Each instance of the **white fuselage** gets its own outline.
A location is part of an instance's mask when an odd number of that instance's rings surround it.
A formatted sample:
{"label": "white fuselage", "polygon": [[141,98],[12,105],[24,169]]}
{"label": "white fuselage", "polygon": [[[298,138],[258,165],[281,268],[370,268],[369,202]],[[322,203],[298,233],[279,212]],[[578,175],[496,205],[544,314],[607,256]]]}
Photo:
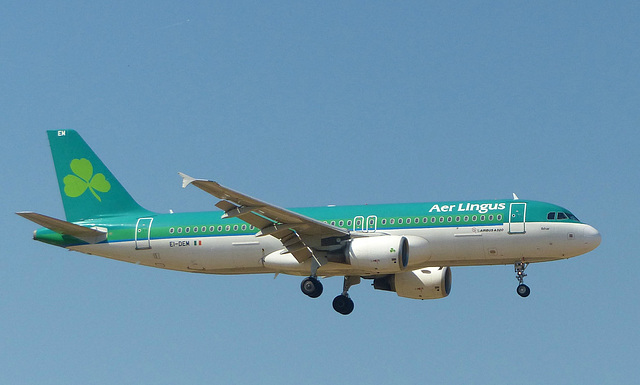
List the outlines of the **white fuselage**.
{"label": "white fuselage", "polygon": [[[431,266],[465,266],[511,264],[521,261],[538,262],[570,258],[595,249],[600,244],[600,234],[592,227],[583,223],[527,222],[526,233],[509,233],[509,224],[472,227],[468,226],[454,227],[421,228],[390,230],[378,234],[399,235],[406,236],[409,241],[409,264],[406,271]],[[190,272],[218,274],[281,273],[304,276],[310,274],[311,260],[299,263],[289,253],[281,253],[283,246],[279,240],[270,236],[237,235],[233,236],[210,236],[161,239],[151,239],[149,249],[136,249],[134,241],[93,244],[68,247],[72,250],[152,267]],[[371,271],[357,269],[348,264],[322,261],[317,274],[323,276],[346,275],[370,275]],[[269,255],[276,256],[277,263],[269,262],[275,259]]]}

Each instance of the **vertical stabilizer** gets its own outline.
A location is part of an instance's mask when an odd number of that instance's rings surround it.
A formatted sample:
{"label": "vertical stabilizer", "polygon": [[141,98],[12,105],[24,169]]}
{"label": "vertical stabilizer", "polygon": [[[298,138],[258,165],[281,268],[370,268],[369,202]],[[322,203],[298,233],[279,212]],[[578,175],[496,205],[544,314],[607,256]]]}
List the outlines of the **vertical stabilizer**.
{"label": "vertical stabilizer", "polygon": [[86,219],[126,214],[150,215],[150,212],[144,209],[136,202],[75,130],[53,130],[47,132],[67,221],[73,222]]}

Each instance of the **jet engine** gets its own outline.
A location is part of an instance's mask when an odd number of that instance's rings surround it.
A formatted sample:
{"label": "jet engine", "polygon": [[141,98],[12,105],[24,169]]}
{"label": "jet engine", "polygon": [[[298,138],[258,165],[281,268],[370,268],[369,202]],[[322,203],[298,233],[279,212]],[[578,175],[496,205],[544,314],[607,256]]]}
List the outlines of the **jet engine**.
{"label": "jet engine", "polygon": [[374,279],[374,288],[380,290],[392,291],[396,292],[398,296],[415,299],[437,299],[445,297],[450,294],[452,278],[450,267],[430,267],[411,271],[403,272]]}
{"label": "jet engine", "polygon": [[355,268],[365,270],[368,274],[391,273],[399,272],[405,269],[409,262],[409,243],[406,237],[400,236],[379,236],[375,237],[370,237],[356,238],[351,240],[345,252],[346,262]]}

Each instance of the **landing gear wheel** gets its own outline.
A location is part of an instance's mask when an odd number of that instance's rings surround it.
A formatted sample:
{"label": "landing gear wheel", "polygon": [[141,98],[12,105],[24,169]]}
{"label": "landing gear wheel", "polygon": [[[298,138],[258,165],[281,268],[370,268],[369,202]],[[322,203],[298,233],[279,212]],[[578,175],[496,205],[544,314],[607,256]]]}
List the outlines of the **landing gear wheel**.
{"label": "landing gear wheel", "polygon": [[528,286],[523,283],[524,277],[528,276],[524,272],[528,265],[523,258],[522,262],[516,262],[514,265],[514,269],[516,273],[516,279],[518,280],[519,284],[516,291],[522,298],[526,297],[530,294],[530,290]]}
{"label": "landing gear wheel", "polygon": [[517,292],[521,297],[525,297],[529,296],[530,292],[530,290],[528,286],[524,284],[520,284],[517,288]]}
{"label": "landing gear wheel", "polygon": [[345,295],[339,295],[334,298],[333,303],[333,307],[335,311],[343,315],[348,315],[353,311],[354,307],[354,302],[350,298]]}
{"label": "landing gear wheel", "polygon": [[323,292],[323,288],[322,283],[313,277],[306,277],[301,283],[301,289],[304,294],[312,298],[316,298],[320,296]]}

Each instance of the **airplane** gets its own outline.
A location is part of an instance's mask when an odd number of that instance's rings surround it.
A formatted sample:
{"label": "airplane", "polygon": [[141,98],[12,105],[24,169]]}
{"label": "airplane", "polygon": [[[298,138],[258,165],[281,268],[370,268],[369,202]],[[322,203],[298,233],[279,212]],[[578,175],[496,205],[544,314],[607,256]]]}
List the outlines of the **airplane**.
{"label": "airplane", "polygon": [[306,277],[301,281],[301,292],[312,298],[320,297],[324,289],[319,277],[344,276],[342,292],[333,299],[333,309],[346,316],[354,310],[354,303],[347,291],[363,279],[372,280],[374,289],[394,292],[401,297],[426,300],[449,296],[452,281],[451,266],[513,265],[518,283],[516,291],[522,298],[530,295],[530,288],[524,284],[525,270],[529,264],[571,258],[594,250],[601,243],[601,235],[595,228],[578,220],[570,211],[555,204],[520,199],[513,193],[513,199],[317,207],[286,209],[270,204],[206,179],[197,179],[181,173],[183,189],[191,184],[219,199],[216,206],[223,211],[180,213],[156,213],[142,208],[131,196],[75,130],[49,130],[48,136],[65,213],[66,221],[26,210],[17,214],[43,227],[33,232],[34,240],[79,252],[152,267],[188,272],[211,274],[287,274]]}

